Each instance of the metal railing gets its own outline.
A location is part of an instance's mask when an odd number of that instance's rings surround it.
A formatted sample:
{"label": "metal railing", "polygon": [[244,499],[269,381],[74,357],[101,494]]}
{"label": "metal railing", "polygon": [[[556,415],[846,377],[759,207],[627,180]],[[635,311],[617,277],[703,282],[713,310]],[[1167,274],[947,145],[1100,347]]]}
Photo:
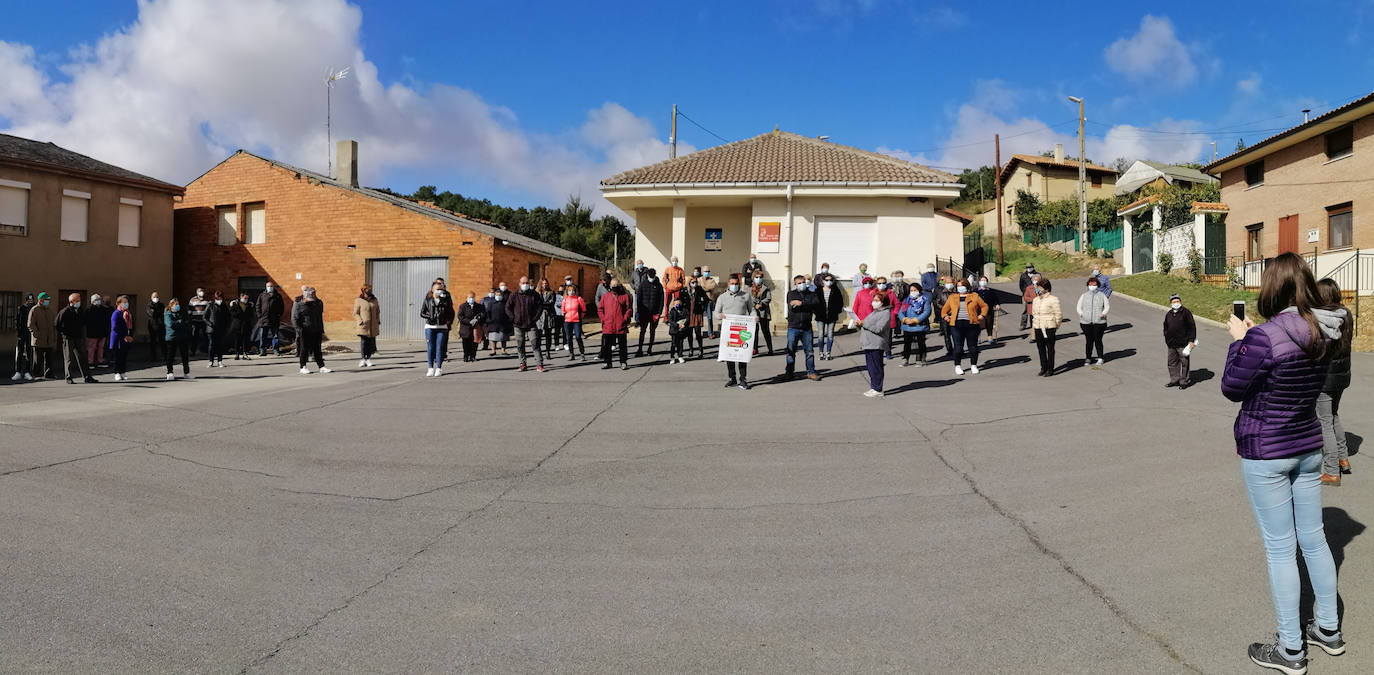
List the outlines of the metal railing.
{"label": "metal railing", "polygon": [[970,274],[974,274],[976,278],[982,274],[982,270],[972,270],[966,267],[963,263],[952,258],[937,258],[935,263],[937,275],[943,276],[947,276],[958,279],[963,278],[967,278]]}
{"label": "metal railing", "polygon": [[1359,334],[1359,322],[1361,303],[1359,297],[1364,285],[1374,286],[1374,252],[1366,252],[1356,249],[1352,254],[1350,258],[1338,265],[1328,273],[1319,278],[1330,278],[1344,291],[1353,292],[1354,297],[1352,310],[1355,318],[1355,334]]}

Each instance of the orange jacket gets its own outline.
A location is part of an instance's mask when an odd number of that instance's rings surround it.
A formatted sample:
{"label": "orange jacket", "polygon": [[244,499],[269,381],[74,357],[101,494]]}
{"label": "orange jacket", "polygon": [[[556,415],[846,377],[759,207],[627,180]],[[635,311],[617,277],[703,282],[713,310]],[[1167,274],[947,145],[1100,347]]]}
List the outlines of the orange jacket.
{"label": "orange jacket", "polygon": [[677,266],[669,266],[665,271],[662,278],[664,288],[667,294],[675,293],[685,285],[685,273],[684,268]]}
{"label": "orange jacket", "polygon": [[[977,294],[970,292],[963,296],[970,323],[978,325],[988,313],[988,307]],[[941,312],[941,322],[951,325],[955,323],[958,313],[961,296],[957,293],[951,293]]]}

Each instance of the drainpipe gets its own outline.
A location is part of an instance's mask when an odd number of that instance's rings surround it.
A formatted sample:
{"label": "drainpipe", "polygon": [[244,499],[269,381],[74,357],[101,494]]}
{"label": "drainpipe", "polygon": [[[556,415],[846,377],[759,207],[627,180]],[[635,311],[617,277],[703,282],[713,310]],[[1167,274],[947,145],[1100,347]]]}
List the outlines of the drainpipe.
{"label": "drainpipe", "polygon": [[[793,183],[787,183],[786,188],[787,253],[785,269],[786,273],[785,278],[778,284],[780,288],[790,290],[792,277],[793,260],[794,240],[792,206],[794,187]],[[788,315],[789,308],[786,302],[786,290],[782,295],[783,299],[784,317]],[[778,294],[775,293],[773,297],[777,300]]]}

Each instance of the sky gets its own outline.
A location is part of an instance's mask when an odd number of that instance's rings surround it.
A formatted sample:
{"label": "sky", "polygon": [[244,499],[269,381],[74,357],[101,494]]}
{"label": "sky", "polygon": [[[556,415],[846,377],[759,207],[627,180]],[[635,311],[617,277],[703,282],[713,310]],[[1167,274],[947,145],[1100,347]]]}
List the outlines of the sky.
{"label": "sky", "polygon": [[186,184],[240,148],[323,173],[328,159],[325,77],[332,67],[351,69],[332,91],[333,139],[358,139],[362,182],[407,193],[424,184],[512,206],[558,205],[578,194],[601,214],[626,215],[600,198],[596,184],[614,173],[667,158],[672,104],[680,105],[678,155],[780,128],[953,171],[993,164],[993,135],[1002,134],[1002,155],[1048,151],[1058,142],[1077,155],[1077,107],[1067,96],[1085,98],[1087,156],[1106,165],[1118,158],[1205,162],[1236,149],[1301,122],[1304,107],[1318,114],[1374,90],[1374,42],[1374,0],[1249,3],[1239,12],[1229,3],[1097,3],[1089,11],[1055,3],[1000,2],[952,3],[887,0],[699,0],[693,3],[454,0],[184,0],[24,2],[7,0],[0,28],[0,132],[54,143],[173,183]]}

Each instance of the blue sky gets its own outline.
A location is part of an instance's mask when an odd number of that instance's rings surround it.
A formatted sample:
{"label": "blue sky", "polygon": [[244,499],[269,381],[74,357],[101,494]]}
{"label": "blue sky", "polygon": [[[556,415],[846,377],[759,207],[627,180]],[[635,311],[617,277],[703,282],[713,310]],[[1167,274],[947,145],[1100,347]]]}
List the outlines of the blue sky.
{"label": "blue sky", "polygon": [[[335,90],[335,136],[360,138],[365,180],[407,192],[425,183],[508,204],[556,204],[571,191],[592,197],[599,177],[665,157],[671,104],[716,134],[733,140],[780,128],[949,168],[992,163],[992,133],[1004,135],[1003,152],[1039,152],[1061,141],[1076,149],[1073,94],[1087,98],[1089,157],[1101,163],[1120,157],[1181,161],[1210,159],[1212,140],[1225,155],[1241,136],[1251,143],[1300,121],[1302,107],[1319,112],[1374,90],[1374,48],[1374,2],[1255,2],[1238,12],[1231,3],[1099,3],[1088,12],[1043,2],[907,3],[890,0],[846,0],[668,3],[624,2],[375,2],[246,0],[237,3],[133,2],[11,3],[0,37],[0,131],[38,137],[170,180],[185,183],[240,146],[323,171],[323,73],[331,66],[352,66],[354,75]],[[688,150],[721,141],[683,120],[679,137]],[[227,35],[222,41],[206,35],[217,25]]]}

